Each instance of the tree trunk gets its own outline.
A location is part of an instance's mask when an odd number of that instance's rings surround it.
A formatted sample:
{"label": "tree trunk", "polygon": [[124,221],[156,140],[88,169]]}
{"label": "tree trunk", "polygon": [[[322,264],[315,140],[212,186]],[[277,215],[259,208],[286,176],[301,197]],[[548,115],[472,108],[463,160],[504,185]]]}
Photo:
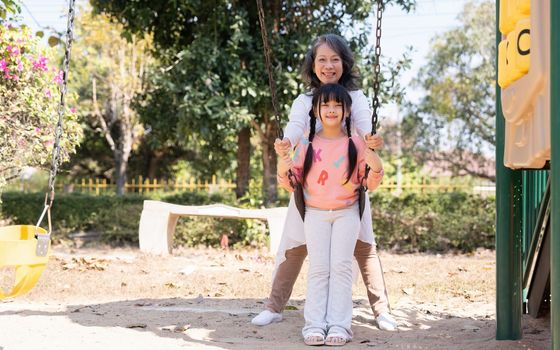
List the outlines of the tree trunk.
{"label": "tree trunk", "polygon": [[121,150],[114,151],[115,168],[116,193],[120,197],[125,194],[125,186],[127,179],[127,173],[128,159],[124,160],[123,153]]}
{"label": "tree trunk", "polygon": [[158,176],[157,170],[159,169],[160,162],[164,155],[164,152],[160,150],[148,150],[146,155],[148,158],[146,175],[147,173],[147,178],[157,178]]}
{"label": "tree trunk", "polygon": [[265,139],[261,142],[263,149],[262,153],[263,167],[263,186],[264,202],[265,206],[275,205],[277,200],[277,159],[274,147],[274,142],[276,138],[276,131],[274,123],[270,122],[266,124]]}
{"label": "tree trunk", "polygon": [[251,133],[251,129],[248,127],[243,127],[238,134],[237,149],[237,158],[236,181],[236,196],[238,199],[243,196],[247,192],[249,183],[250,171],[251,146],[250,141]]}

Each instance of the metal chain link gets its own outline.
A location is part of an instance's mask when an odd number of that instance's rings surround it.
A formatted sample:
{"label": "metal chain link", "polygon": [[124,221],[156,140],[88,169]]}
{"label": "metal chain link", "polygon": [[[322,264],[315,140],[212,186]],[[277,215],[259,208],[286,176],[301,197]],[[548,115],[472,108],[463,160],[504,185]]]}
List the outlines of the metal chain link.
{"label": "metal chain link", "polygon": [[58,108],[58,121],[55,130],[55,140],[52,153],[52,159],[48,182],[48,188],[45,197],[45,207],[40,217],[36,226],[38,227],[41,223],[46,212],[48,214],[49,228],[49,235],[51,232],[50,207],[51,208],[53,204],[55,195],[55,181],[60,161],[60,154],[61,150],[60,141],[63,130],[63,119],[65,112],[65,99],[67,92],[70,55],[73,38],[73,31],[75,12],[75,0],[70,0],[69,3],[66,38],[66,44],[62,72],[63,70],[63,79],[60,91],[60,100]]}
{"label": "metal chain link", "polygon": [[[261,35],[262,39],[266,65],[271,93],[272,103],[275,115],[275,119],[277,128],[277,137],[282,141],[284,137],[283,132],[280,122],[280,116],[278,107],[278,103],[276,91],[276,85],[272,70],[271,55],[271,50],[269,45],[263,6],[262,4],[262,0],[256,0],[257,4]],[[290,168],[288,171],[288,180],[292,188],[296,188],[297,180],[295,175]]]}
{"label": "metal chain link", "polygon": [[377,0],[376,23],[376,38],[375,53],[374,76],[374,80],[373,85],[374,95],[372,105],[372,134],[376,133],[378,118],[378,111],[380,104],[379,100],[380,88],[380,73],[381,67],[380,63],[381,49],[382,21],[382,16],[385,5],[384,6],[383,0]]}
{"label": "metal chain link", "polygon": [[264,15],[264,11],[262,3],[262,0],[257,0],[258,13],[261,35],[263,43],[263,47],[270,89],[271,91],[272,103],[275,115],[275,118],[277,126],[277,134],[279,139],[282,140],[283,138],[283,131],[281,127],[277,96],[276,91],[276,83],[273,75],[271,59],[271,51],[268,40],[268,36],[266,26]]}
{"label": "metal chain link", "polygon": [[[376,21],[376,39],[375,50],[374,79],[373,86],[374,94],[372,104],[372,135],[376,134],[378,119],[378,112],[380,104],[379,100],[380,88],[380,73],[381,67],[380,63],[381,49],[382,21],[382,17],[385,5],[382,0],[377,0]],[[361,185],[367,190],[367,179],[370,169],[369,165],[366,165],[364,177],[362,178]]]}

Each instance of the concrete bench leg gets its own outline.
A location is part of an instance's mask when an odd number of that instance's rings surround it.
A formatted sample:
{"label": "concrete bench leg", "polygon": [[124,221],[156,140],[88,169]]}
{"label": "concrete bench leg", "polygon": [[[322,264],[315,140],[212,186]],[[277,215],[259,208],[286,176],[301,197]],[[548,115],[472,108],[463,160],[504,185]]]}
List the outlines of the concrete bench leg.
{"label": "concrete bench leg", "polygon": [[139,229],[139,245],[141,251],[156,254],[166,255],[172,252],[171,251],[174,231],[179,215],[172,214],[166,211],[156,210],[144,209],[141,215]]}
{"label": "concrete bench leg", "polygon": [[287,212],[287,208],[274,208],[272,209],[268,209],[267,216],[267,222],[270,234],[269,241],[270,241],[269,250],[270,255],[276,255],[279,247],[280,242],[284,228],[286,217]]}

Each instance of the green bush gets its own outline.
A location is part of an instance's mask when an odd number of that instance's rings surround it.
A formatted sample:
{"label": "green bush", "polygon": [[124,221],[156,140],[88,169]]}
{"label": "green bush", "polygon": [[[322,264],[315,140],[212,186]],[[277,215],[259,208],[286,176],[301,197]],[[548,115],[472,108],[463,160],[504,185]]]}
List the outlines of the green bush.
{"label": "green bush", "polygon": [[[110,243],[119,244],[130,242],[134,243],[138,241],[138,225],[144,198],[136,195],[120,197],[114,196],[93,196],[82,194],[58,194],[55,199],[54,205],[52,209],[53,239],[67,239],[69,234],[75,232],[100,232],[102,241]],[[2,216],[8,218],[16,224],[35,224],[44,208],[44,193],[29,193],[7,192],[2,195]],[[42,226],[46,228],[48,219],[44,218]]]}
{"label": "green bush", "polygon": [[[161,194],[150,195],[150,198],[137,195],[129,195],[121,197],[113,196],[94,196],[83,194],[57,194],[52,212],[53,230],[53,239],[58,240],[69,239],[69,234],[76,232],[98,232],[103,242],[117,245],[138,243],[138,227],[144,199],[158,199],[166,202],[184,205],[203,205],[215,203],[221,203],[236,206],[235,194],[217,194],[209,195],[204,192],[186,192],[166,196]],[[222,234],[227,234],[231,245],[265,245],[267,241],[267,233],[266,224],[257,220],[243,220],[200,217],[186,217],[179,220],[175,233],[175,245],[196,245],[219,246]],[[9,219],[15,224],[35,224],[44,206],[44,194],[38,193],[7,192],[2,194],[2,216]],[[45,217],[42,226],[46,228],[47,222]]]}
{"label": "green bush", "polygon": [[384,193],[377,192],[372,195],[372,211],[374,228],[378,245],[382,248],[403,252],[459,250],[465,252],[472,251],[478,247],[489,248],[494,248],[495,228],[495,201],[493,197],[487,198],[460,192],[419,194],[413,193],[397,197]]}
{"label": "green bush", "polygon": [[[495,222],[495,200],[459,192],[422,194],[414,193],[396,197],[384,192],[376,192],[371,195],[373,222],[378,244],[381,249],[389,249],[400,252],[439,251],[457,250],[467,252],[479,247],[494,248]],[[138,240],[138,227],[144,199],[150,198],[137,195],[117,196],[93,196],[82,194],[58,194],[53,209],[54,238],[66,239],[71,232],[99,232],[103,241],[112,244],[136,244]],[[175,245],[196,245],[219,246],[223,233],[228,236],[230,246],[260,246],[267,243],[267,224],[258,220],[243,220],[202,217],[184,217],[179,220],[175,233]],[[34,224],[43,208],[44,195],[12,192],[2,194],[2,215],[15,223]],[[247,198],[236,200],[233,193],[209,195],[203,192],[186,192],[172,195],[157,194],[149,196],[168,202],[185,205],[201,205],[220,203],[240,207],[249,207]]]}

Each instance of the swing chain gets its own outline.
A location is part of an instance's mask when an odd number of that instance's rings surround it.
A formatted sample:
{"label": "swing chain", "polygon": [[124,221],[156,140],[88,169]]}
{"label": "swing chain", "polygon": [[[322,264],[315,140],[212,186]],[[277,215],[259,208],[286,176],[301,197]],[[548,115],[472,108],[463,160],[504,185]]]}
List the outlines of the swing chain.
{"label": "swing chain", "polygon": [[[378,119],[378,111],[380,104],[379,100],[380,86],[380,73],[381,67],[380,63],[381,49],[382,21],[382,17],[385,5],[382,0],[377,0],[376,21],[376,39],[375,50],[374,79],[373,86],[374,94],[372,104],[372,130],[371,135],[376,134]],[[366,192],[367,190],[367,179],[370,169],[369,165],[366,165],[364,177],[361,180],[361,185]]]}
{"label": "swing chain", "polygon": [[381,67],[380,63],[381,49],[382,21],[382,16],[385,5],[384,6],[383,0],[377,0],[376,23],[376,36],[375,53],[374,76],[374,80],[373,85],[374,95],[372,105],[372,135],[376,133],[378,118],[378,111],[380,104],[379,100],[380,84],[380,73]]}
{"label": "swing chain", "polygon": [[[280,116],[278,106],[278,102],[276,90],[276,85],[273,73],[271,59],[271,50],[269,45],[267,32],[263,6],[262,4],[262,0],[256,0],[257,4],[261,35],[263,43],[263,47],[270,88],[272,101],[277,129],[277,136],[281,141],[284,137],[280,121]],[[288,179],[291,187],[295,188],[297,181],[297,179],[295,175],[290,168],[288,171]]]}
{"label": "swing chain", "polygon": [[271,59],[271,50],[269,45],[266,25],[264,15],[264,11],[262,3],[262,0],[256,0],[258,9],[258,15],[260,26],[261,35],[263,43],[263,47],[270,89],[271,91],[272,103],[274,111],[277,128],[277,135],[280,140],[284,139],[283,138],[283,131],[281,127],[276,88],[276,84],[274,79],[273,74]]}
{"label": "swing chain", "polygon": [[75,12],[75,0],[70,0],[69,5],[68,20],[67,25],[65,53],[62,70],[63,74],[63,80],[60,89],[60,100],[58,108],[58,120],[55,129],[55,141],[53,147],[51,168],[49,173],[48,188],[45,197],[45,207],[36,225],[39,227],[46,213],[47,215],[49,229],[47,235],[36,235],[38,239],[37,251],[37,255],[45,256],[52,230],[51,215],[50,211],[54,201],[55,195],[55,181],[60,161],[60,156],[61,148],[60,141],[63,131],[63,119],[65,111],[65,99],[68,87],[68,76],[70,55],[73,38],[73,31]]}

